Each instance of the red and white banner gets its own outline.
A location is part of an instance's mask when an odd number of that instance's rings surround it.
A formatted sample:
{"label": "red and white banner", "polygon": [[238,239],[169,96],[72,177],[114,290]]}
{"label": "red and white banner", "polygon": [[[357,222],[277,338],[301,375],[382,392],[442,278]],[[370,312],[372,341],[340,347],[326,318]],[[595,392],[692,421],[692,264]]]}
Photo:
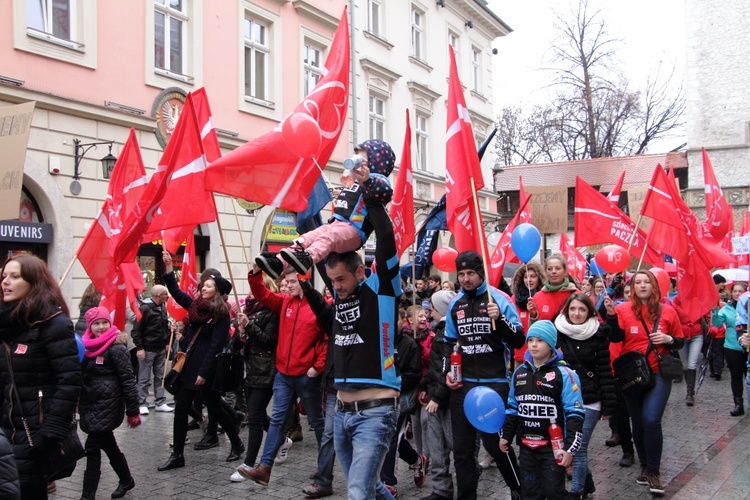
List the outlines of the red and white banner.
{"label": "red and white banner", "polygon": [[411,153],[411,128],[408,108],[406,114],[406,129],[398,176],[395,183],[390,211],[390,216],[392,221],[397,250],[399,257],[415,240],[415,231],[412,170]]}
{"label": "red and white banner", "polygon": [[580,251],[575,247],[573,243],[568,237],[566,233],[561,234],[559,249],[566,261],[569,271],[571,275],[578,279],[579,283],[585,279],[587,261]]}

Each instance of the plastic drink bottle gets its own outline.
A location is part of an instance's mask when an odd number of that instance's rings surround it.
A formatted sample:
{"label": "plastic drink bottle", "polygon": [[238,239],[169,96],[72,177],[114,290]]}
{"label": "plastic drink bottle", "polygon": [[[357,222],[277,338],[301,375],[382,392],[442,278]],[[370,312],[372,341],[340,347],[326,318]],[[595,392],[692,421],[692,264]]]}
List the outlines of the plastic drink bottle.
{"label": "plastic drink bottle", "polygon": [[[550,419],[550,425],[548,430],[549,432],[551,444],[553,450],[564,450],[564,443],[563,432],[560,426],[556,424],[554,419]],[[558,463],[562,463],[562,458],[557,456],[556,461]]]}
{"label": "plastic drink bottle", "polygon": [[461,386],[462,386],[462,356],[457,343],[454,347],[450,357],[451,373],[453,380]]}

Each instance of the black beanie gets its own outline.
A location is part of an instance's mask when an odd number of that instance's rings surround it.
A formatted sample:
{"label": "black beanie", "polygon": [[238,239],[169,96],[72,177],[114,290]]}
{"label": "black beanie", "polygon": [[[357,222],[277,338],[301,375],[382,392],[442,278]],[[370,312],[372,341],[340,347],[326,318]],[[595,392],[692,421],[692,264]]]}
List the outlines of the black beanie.
{"label": "black beanie", "polygon": [[713,277],[714,284],[718,284],[725,283],[727,282],[726,278],[720,274],[714,274]]}
{"label": "black beanie", "polygon": [[456,261],[456,268],[457,272],[464,270],[473,270],[479,274],[484,279],[484,268],[481,256],[476,251],[464,251],[457,256]]}
{"label": "black beanie", "polygon": [[210,275],[210,279],[214,281],[217,289],[221,295],[227,295],[232,291],[232,286],[230,282],[224,278],[218,275]]}

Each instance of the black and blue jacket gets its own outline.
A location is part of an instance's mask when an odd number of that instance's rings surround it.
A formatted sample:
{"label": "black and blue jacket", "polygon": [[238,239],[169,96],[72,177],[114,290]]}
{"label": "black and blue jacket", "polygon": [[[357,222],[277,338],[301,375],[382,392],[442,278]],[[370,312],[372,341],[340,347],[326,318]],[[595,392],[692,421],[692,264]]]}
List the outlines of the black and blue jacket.
{"label": "black and blue jacket", "polygon": [[565,440],[565,450],[572,455],[576,454],[582,443],[582,430],[585,414],[579,377],[565,362],[560,351],[556,350],[552,358],[540,368],[536,368],[529,352],[525,353],[525,362],[513,373],[506,411],[506,418],[503,428],[503,438],[511,442],[517,433],[520,445],[533,450],[551,451],[549,428],[552,420],[563,429]]}
{"label": "black and blue jacket", "polygon": [[333,305],[318,302],[310,303],[320,325],[329,325],[333,336],[328,355],[333,357],[333,372],[336,390],[352,391],[376,387],[386,387],[401,391],[401,379],[395,364],[395,343],[397,324],[397,311],[398,297],[402,294],[399,270],[399,260],[396,249],[392,223],[382,204],[368,205],[369,216],[377,236],[376,257],[376,271],[360,283],[356,292],[342,301],[336,293]]}
{"label": "black and blue jacket", "polygon": [[524,331],[516,310],[503,293],[491,287],[492,299],[499,307],[501,315],[495,322],[495,328],[492,327],[492,321],[487,312],[487,280],[472,291],[461,290],[449,305],[445,328],[444,342],[451,344],[459,343],[462,355],[462,368],[463,380],[468,382],[507,383],[510,370],[510,361],[511,355],[509,347],[520,348],[525,342]]}

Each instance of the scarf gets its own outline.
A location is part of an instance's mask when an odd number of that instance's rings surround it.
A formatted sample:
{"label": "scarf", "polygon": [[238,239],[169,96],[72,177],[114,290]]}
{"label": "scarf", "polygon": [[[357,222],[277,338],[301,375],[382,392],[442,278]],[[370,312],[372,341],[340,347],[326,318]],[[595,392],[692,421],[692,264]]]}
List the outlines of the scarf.
{"label": "scarf", "polygon": [[569,279],[566,277],[560,285],[551,285],[549,281],[545,281],[543,287],[544,290],[550,292],[556,292],[567,288],[570,284]]}
{"label": "scarf", "polygon": [[515,302],[519,309],[524,311],[528,310],[527,304],[530,297],[531,296],[530,291],[525,284],[521,284],[516,291],[515,296]]}
{"label": "scarf", "polygon": [[600,326],[599,322],[596,316],[590,318],[585,322],[583,324],[577,325],[570,323],[563,314],[559,314],[554,323],[556,328],[559,332],[572,339],[581,341],[586,340],[593,336],[598,330]]}
{"label": "scarf", "polygon": [[98,337],[94,337],[89,327],[87,328],[82,338],[85,351],[84,356],[88,358],[94,358],[105,352],[114,342],[117,338],[118,334],[120,333],[116,326],[112,325],[107,331]]}
{"label": "scarf", "polygon": [[191,303],[188,313],[190,323],[207,323],[213,316],[211,308],[211,304],[209,300],[199,297]]}

